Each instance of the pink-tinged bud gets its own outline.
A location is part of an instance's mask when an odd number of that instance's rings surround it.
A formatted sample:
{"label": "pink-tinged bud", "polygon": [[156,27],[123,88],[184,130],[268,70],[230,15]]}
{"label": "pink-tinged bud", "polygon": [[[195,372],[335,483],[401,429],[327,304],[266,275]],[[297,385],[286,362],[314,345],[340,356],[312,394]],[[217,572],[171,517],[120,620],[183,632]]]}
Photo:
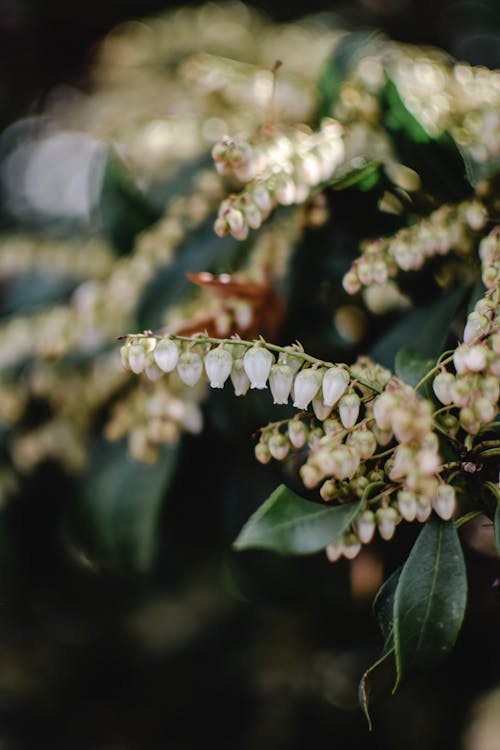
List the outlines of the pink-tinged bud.
{"label": "pink-tinged bud", "polygon": [[451,373],[445,372],[440,372],[435,376],[433,383],[433,389],[436,396],[442,404],[447,405],[451,404],[453,400],[452,392],[451,388],[455,382],[455,378]]}
{"label": "pink-tinged bud", "polygon": [[473,385],[471,379],[472,376],[468,375],[465,376],[457,377],[451,386],[450,389],[453,401],[456,406],[463,407],[468,404],[472,394]]}
{"label": "pink-tinged bud", "polygon": [[294,407],[301,409],[306,409],[318,391],[321,385],[322,371],[314,368],[305,368],[296,374],[293,387],[294,389]]}
{"label": "pink-tinged bud", "polygon": [[484,345],[477,345],[469,346],[465,356],[466,365],[467,369],[473,372],[479,372],[485,369],[487,362],[487,356],[486,358],[487,351]]}
{"label": "pink-tinged bud", "polygon": [[377,509],[375,516],[376,516],[377,527],[380,535],[384,540],[389,541],[394,536],[396,524],[398,519],[398,514],[394,507],[389,507]]}
{"label": "pink-tinged bud", "polygon": [[193,351],[185,351],[180,355],[177,366],[177,372],[181,380],[188,386],[194,386],[200,378],[203,370],[203,363],[199,354]]}
{"label": "pink-tinged bud", "polygon": [[287,404],[293,381],[294,373],[289,366],[277,363],[271,366],[269,377],[269,385],[275,404]]}
{"label": "pink-tinged bud", "polygon": [[163,339],[158,342],[153,354],[156,363],[163,372],[170,372],[174,370],[177,365],[179,357],[179,349],[177,344],[175,341],[167,339]]}
{"label": "pink-tinged bud", "polygon": [[306,488],[311,489],[316,488],[322,478],[318,470],[309,464],[306,463],[301,466],[299,470],[299,473],[303,483]]}
{"label": "pink-tinged bud", "polygon": [[120,356],[122,367],[126,370],[130,372],[131,368],[129,362],[129,348],[127,345],[123,345],[120,349]]}
{"label": "pink-tinged bud", "polygon": [[349,373],[344,368],[336,367],[329,367],[326,371],[323,377],[322,386],[324,403],[331,406],[335,405],[337,402],[346,391],[349,381]]}
{"label": "pink-tinged bud", "polygon": [[495,333],[489,337],[489,342],[492,350],[496,355],[500,356],[500,333]]}
{"label": "pink-tinged bud", "polygon": [[389,445],[393,438],[393,431],[390,429],[383,430],[376,424],[372,426],[372,430],[378,444],[382,447]]}
{"label": "pink-tinged bud", "polygon": [[377,441],[372,431],[366,429],[362,429],[352,433],[355,447],[361,458],[365,460],[371,458],[377,449]]}
{"label": "pink-tinged bud", "polygon": [[417,511],[417,499],[415,493],[409,490],[400,490],[398,493],[398,507],[402,517],[407,521],[411,522],[415,520]]}
{"label": "pink-tinged bud", "polygon": [[269,450],[273,458],[277,460],[282,460],[288,455],[290,446],[288,440],[286,436],[279,432],[274,432],[270,437],[268,443]]}
{"label": "pink-tinged bud", "polygon": [[465,211],[465,216],[467,223],[472,230],[477,231],[481,230],[485,225],[488,217],[485,206],[475,201],[468,205]]}
{"label": "pink-tinged bud", "polygon": [[345,557],[350,560],[354,559],[359,553],[361,549],[361,544],[356,534],[352,533],[348,533],[343,536],[342,552]]}
{"label": "pink-tinged bud", "polygon": [[243,359],[243,363],[245,371],[250,381],[250,387],[253,389],[265,389],[272,364],[274,359],[272,354],[265,348],[255,345],[246,352]]}
{"label": "pink-tinged bud", "polygon": [[477,312],[472,312],[468,317],[463,336],[464,340],[464,343],[469,344],[488,331],[490,325],[488,319],[483,315]]}
{"label": "pink-tinged bud", "polygon": [[342,282],[344,290],[350,295],[353,295],[360,291],[362,285],[355,270],[351,270],[345,274]]}
{"label": "pink-tinged bud", "polygon": [[359,455],[355,450],[348,446],[341,446],[332,452],[332,458],[334,471],[331,474],[340,480],[350,479],[355,475],[360,463],[360,459]]}
{"label": "pink-tinged bud", "polygon": [[469,407],[465,407],[460,410],[459,417],[460,423],[463,428],[469,433],[475,435],[479,433],[481,427],[481,423],[475,414],[472,408]]}
{"label": "pink-tinged bud", "polygon": [[391,394],[387,393],[383,393],[375,399],[373,406],[373,414],[377,425],[380,429],[385,430],[392,429],[392,411],[394,407],[394,400]]}
{"label": "pink-tinged bud", "polygon": [[288,436],[290,441],[294,448],[299,449],[303,447],[307,443],[308,432],[307,427],[300,420],[292,419],[288,425]]}
{"label": "pink-tinged bud", "polygon": [[406,445],[398,445],[394,452],[393,456],[392,465],[389,473],[389,477],[391,481],[400,479],[408,474],[414,463],[414,451]]}
{"label": "pink-tinged bud", "polygon": [[343,553],[343,545],[341,541],[337,541],[332,543],[327,546],[325,550],[327,558],[329,562],[333,563],[339,560]]}
{"label": "pink-tinged bud", "polygon": [[332,410],[332,406],[326,405],[321,395],[321,391],[319,391],[317,395],[313,398],[312,403],[313,410],[316,417],[319,421],[323,421],[328,418]]}
{"label": "pink-tinged bud", "polygon": [[500,392],[500,385],[497,378],[493,376],[485,376],[481,381],[479,386],[482,394],[486,398],[494,404],[498,403]]}
{"label": "pink-tinged bud", "polygon": [[285,175],[283,175],[278,178],[275,190],[276,199],[280,204],[285,206],[294,204],[296,197],[296,187],[291,178]]}
{"label": "pink-tinged bud", "polygon": [[154,361],[150,355],[149,355],[144,371],[145,375],[151,382],[155,382],[159,380],[164,373],[159,369]]}
{"label": "pink-tinged bud", "polygon": [[350,394],[347,394],[342,397],[339,403],[338,407],[340,419],[343,425],[347,429],[349,429],[355,425],[358,418],[360,407],[360,398],[354,393]]}
{"label": "pink-tinged bud", "polygon": [[433,507],[435,511],[443,520],[447,520],[451,519],[455,511],[456,504],[455,497],[455,490],[451,485],[441,484],[438,488],[436,497],[433,503]]}
{"label": "pink-tinged bud", "polygon": [[430,449],[424,449],[419,451],[415,457],[420,471],[425,475],[429,476],[437,472],[440,466],[440,457],[436,452]]}
{"label": "pink-tinged bud", "polygon": [[206,372],[212,388],[222,388],[230,375],[233,364],[232,356],[229,352],[221,347],[217,347],[207,353],[204,363]]}
{"label": "pink-tinged bud", "polygon": [[220,237],[224,237],[228,235],[230,230],[229,226],[226,220],[223,216],[219,216],[214,223],[214,230],[216,234]]}
{"label": "pink-tinged bud", "polygon": [[246,394],[250,386],[250,381],[244,368],[243,358],[238,358],[234,360],[230,376],[234,391],[236,396],[241,396]]}
{"label": "pink-tinged bud", "polygon": [[392,421],[393,430],[396,438],[399,442],[407,442],[413,438],[415,433],[415,415],[413,415],[404,408],[397,408],[393,410]]}
{"label": "pink-tinged bud", "polygon": [[357,533],[360,540],[363,544],[369,544],[373,538],[376,527],[375,514],[370,510],[366,510],[360,514],[357,523]]}
{"label": "pink-tinged bud", "polygon": [[344,429],[340,421],[334,417],[330,417],[323,422],[323,428],[326,435],[333,435],[339,433],[340,438],[340,433],[344,434]]}
{"label": "pink-tinged bud", "polygon": [[144,369],[146,365],[146,353],[144,349],[140,344],[134,344],[129,347],[128,360],[129,366],[131,370],[134,374],[140,374]]}
{"label": "pink-tinged bud", "polygon": [[244,213],[246,221],[252,229],[257,229],[261,226],[262,222],[262,215],[255,203],[250,203],[245,206]]}
{"label": "pink-tinged bud", "polygon": [[426,521],[429,517],[432,511],[431,502],[427,498],[423,497],[418,497],[417,500],[416,518],[418,522],[422,523]]}
{"label": "pink-tinged bud", "polygon": [[262,464],[268,464],[271,459],[271,454],[269,449],[266,443],[261,441],[256,445],[254,450],[256,459]]}
{"label": "pink-tinged bud", "polygon": [[225,218],[231,233],[237,240],[245,240],[248,235],[248,225],[245,220],[243,213],[240,210],[232,208],[227,214]]}

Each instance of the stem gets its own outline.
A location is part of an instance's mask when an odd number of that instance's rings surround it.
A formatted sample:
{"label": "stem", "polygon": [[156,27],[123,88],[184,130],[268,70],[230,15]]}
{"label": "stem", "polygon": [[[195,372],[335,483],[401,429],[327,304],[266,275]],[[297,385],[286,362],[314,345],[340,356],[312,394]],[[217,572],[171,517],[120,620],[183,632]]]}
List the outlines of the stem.
{"label": "stem", "polygon": [[[175,341],[183,342],[187,342],[193,345],[198,344],[226,345],[251,347],[258,344],[270,351],[289,356],[297,357],[315,366],[333,367],[334,363],[317,358],[304,352],[298,348],[287,348],[272,344],[260,339],[249,341],[237,338],[219,338],[213,337],[203,334],[196,334],[192,336],[185,336],[171,333],[165,337]],[[345,366],[351,379],[356,381],[377,393],[381,393],[382,389],[379,385],[368,381],[358,375],[353,376],[349,367]],[[149,332],[142,334],[136,334],[127,338],[144,338],[148,336],[152,338],[161,339],[161,336],[154,336]]]}
{"label": "stem", "polygon": [[482,457],[487,457],[500,456],[500,447],[498,448],[493,448],[482,451],[478,454]]}
{"label": "stem", "polygon": [[483,513],[480,511],[472,511],[462,516],[454,521],[455,526],[457,529],[464,525]]}
{"label": "stem", "polygon": [[445,365],[451,362],[453,358],[453,354],[447,351],[442,354],[439,358],[435,366],[427,373],[422,378],[415,387],[415,391],[417,391],[436,373],[441,369],[441,366]]}

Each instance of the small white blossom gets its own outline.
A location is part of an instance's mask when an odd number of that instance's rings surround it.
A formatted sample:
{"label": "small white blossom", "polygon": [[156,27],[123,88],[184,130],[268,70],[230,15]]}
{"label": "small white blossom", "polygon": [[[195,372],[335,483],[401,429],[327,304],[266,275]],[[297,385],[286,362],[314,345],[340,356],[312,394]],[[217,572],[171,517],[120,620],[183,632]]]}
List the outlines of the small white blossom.
{"label": "small white blossom", "polygon": [[181,354],[177,366],[177,371],[180,378],[186,385],[193,386],[197,383],[201,376],[203,369],[203,363],[199,354],[193,351],[186,351]]}
{"label": "small white blossom", "polygon": [[237,396],[245,395],[250,387],[250,381],[244,368],[243,358],[236,358],[233,363],[230,375],[235,394]]}
{"label": "small white blossom", "polygon": [[338,406],[340,419],[344,427],[348,429],[354,426],[358,418],[360,407],[360,398],[354,393],[350,394],[347,394],[341,398]]}
{"label": "small white blossom", "polygon": [[345,391],[349,382],[349,374],[344,368],[336,367],[329,367],[326,371],[323,377],[322,386],[324,400],[325,404],[332,406],[336,404]]}
{"label": "small white blossom", "polygon": [[179,348],[176,342],[170,339],[162,339],[157,344],[153,353],[154,358],[159,368],[164,372],[170,372],[174,370],[177,365],[179,357]]}
{"label": "small white blossom", "polygon": [[294,372],[288,365],[278,363],[271,366],[269,377],[269,385],[275,404],[287,404],[293,382]]}
{"label": "small white blossom", "polygon": [[273,355],[266,349],[260,346],[255,345],[246,352],[243,359],[243,363],[245,371],[250,381],[250,387],[253,389],[265,389],[272,364],[273,364]]}
{"label": "small white blossom", "polygon": [[322,371],[314,368],[307,368],[298,372],[295,378],[294,385],[294,407],[301,409],[306,409],[320,388],[321,385]]}
{"label": "small white blossom", "polygon": [[231,354],[222,347],[218,347],[208,352],[204,361],[205,369],[212,388],[221,388],[223,387],[231,372],[233,364],[233,360]]}

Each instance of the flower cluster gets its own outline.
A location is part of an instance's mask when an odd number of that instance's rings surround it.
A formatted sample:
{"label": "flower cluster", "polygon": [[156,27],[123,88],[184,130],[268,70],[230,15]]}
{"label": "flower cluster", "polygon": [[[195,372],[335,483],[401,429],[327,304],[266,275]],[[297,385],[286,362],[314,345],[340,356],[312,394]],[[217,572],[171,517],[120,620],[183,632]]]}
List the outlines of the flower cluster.
{"label": "flower cluster", "polygon": [[220,237],[229,234],[240,240],[246,239],[250,228],[257,230],[277,204],[286,206],[304,202],[315,187],[328,181],[344,161],[345,151],[341,126],[334,120],[326,119],[321,122],[319,130],[315,132],[298,128],[281,133],[251,145],[246,139],[225,137],[213,147],[212,154],[218,171],[222,174],[232,174],[247,185],[241,193],[231,195],[221,203],[215,225],[215,231]]}
{"label": "flower cluster", "polygon": [[[216,340],[200,334],[192,337],[175,336],[159,338],[147,332],[142,336],[129,336],[121,351],[123,366],[137,374],[144,372],[149,380],[156,381],[165,373],[172,373],[173,377],[165,391],[163,412],[157,405],[158,394],[151,395],[152,411],[148,405],[149,421],[141,429],[141,440],[152,443],[171,439],[173,432],[168,387],[179,382],[192,387],[205,380],[214,388],[222,388],[230,380],[236,396],[244,395],[249,389],[269,389],[275,404],[292,404],[300,412],[294,417],[264,427],[255,449],[256,458],[264,464],[273,459],[282,461],[293,451],[303,459],[299,474],[307,489],[318,488],[325,502],[343,502],[362,499],[364,507],[352,527],[336,545],[327,549],[331,560],[341,555],[353,557],[364,543],[370,542],[377,527],[382,539],[391,539],[400,520],[425,522],[433,510],[444,519],[450,519],[455,511],[455,490],[441,478],[442,462],[433,423],[433,405],[384,369],[364,356],[351,366],[323,362],[307,355],[297,345],[284,348],[268,344],[262,340],[252,343],[238,339]],[[137,407],[144,410],[148,395],[137,396]],[[122,416],[118,435],[125,430],[127,417]],[[132,423],[138,425],[137,417],[131,414]],[[168,424],[162,423],[162,413]]]}
{"label": "flower cluster", "polygon": [[442,206],[427,217],[409,227],[399,230],[393,237],[364,242],[360,257],[355,260],[343,280],[344,289],[350,294],[354,294],[364,287],[375,285],[384,285],[401,270],[405,271],[421,269],[430,257],[447,255],[453,249],[458,256],[465,256],[471,251],[476,233],[485,226],[487,219],[487,208],[475,198],[454,206],[450,205]]}

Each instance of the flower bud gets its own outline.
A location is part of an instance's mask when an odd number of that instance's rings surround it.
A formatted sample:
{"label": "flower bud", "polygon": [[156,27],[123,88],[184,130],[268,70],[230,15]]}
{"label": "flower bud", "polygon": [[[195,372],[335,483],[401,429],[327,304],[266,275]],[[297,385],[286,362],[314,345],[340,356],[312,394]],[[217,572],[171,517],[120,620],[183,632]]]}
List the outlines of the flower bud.
{"label": "flower bud", "polygon": [[237,396],[245,395],[250,387],[250,381],[244,368],[243,358],[234,359],[230,375],[236,397]]}
{"label": "flower bud", "polygon": [[469,433],[475,435],[479,433],[481,427],[481,423],[475,414],[472,408],[468,407],[465,407],[460,410],[459,417],[460,423],[464,430]]}
{"label": "flower bud", "polygon": [[293,370],[287,365],[278,363],[271,366],[269,377],[269,385],[275,404],[287,404],[293,382],[294,374]]}
{"label": "flower bud", "polygon": [[306,488],[311,489],[315,488],[321,480],[321,476],[318,470],[309,464],[307,463],[300,466],[299,473],[303,483]]}
{"label": "flower bud", "polygon": [[417,498],[417,502],[416,517],[417,521],[421,523],[425,522],[429,517],[431,513],[432,509],[431,502],[426,498],[421,496]]}
{"label": "flower bud", "polygon": [[273,364],[273,355],[266,349],[257,345],[255,345],[245,353],[243,360],[244,369],[250,381],[250,387],[253,389],[265,389],[272,364]]}
{"label": "flower bud", "polygon": [[130,372],[131,368],[129,362],[129,348],[127,345],[123,345],[120,349],[120,355],[122,367],[126,370]]}
{"label": "flower bud", "polygon": [[469,344],[480,336],[485,334],[488,330],[489,326],[489,320],[484,316],[477,312],[472,312],[468,317],[463,335],[464,343]]}
{"label": "flower bud", "polygon": [[153,359],[148,357],[146,365],[144,369],[145,375],[151,382],[155,382],[159,380],[163,373],[157,366]]}
{"label": "flower bud", "polygon": [[295,377],[294,386],[294,407],[301,409],[306,409],[320,388],[321,383],[322,371],[314,368],[307,368],[298,372]]}
{"label": "flower bud", "polygon": [[261,441],[257,443],[254,450],[256,459],[262,464],[268,464],[271,459],[271,454],[270,450],[268,446],[265,441]]}
{"label": "flower bud", "polygon": [[388,541],[394,536],[396,523],[398,519],[397,511],[392,507],[388,507],[384,508],[378,508],[375,515],[378,529],[380,535],[384,540]]}
{"label": "flower bud", "polygon": [[436,513],[444,520],[448,520],[452,517],[456,507],[455,496],[455,490],[451,485],[441,484],[437,490],[437,495],[433,503],[433,507]]}
{"label": "flower bud", "polygon": [[140,374],[144,369],[146,365],[146,353],[143,347],[139,344],[134,344],[129,347],[128,360],[130,368],[134,374]]}
{"label": "flower bud", "polygon": [[391,394],[387,393],[383,393],[374,400],[373,407],[373,413],[377,426],[382,430],[387,430],[392,429],[392,410],[394,406],[394,400]]}
{"label": "flower bud", "polygon": [[328,545],[325,550],[328,561],[333,563],[339,560],[343,553],[343,545],[340,540],[335,542]]}
{"label": "flower bud", "polygon": [[410,522],[415,520],[417,511],[417,501],[415,493],[409,490],[400,490],[398,493],[398,505],[399,511],[404,519]]}
{"label": "flower bud", "polygon": [[179,348],[177,343],[170,339],[161,339],[157,344],[153,353],[154,358],[159,368],[164,372],[170,372],[174,370],[177,365],[179,357]]}
{"label": "flower bud", "polygon": [[357,420],[360,408],[360,399],[358,395],[354,393],[343,395],[340,401],[338,407],[340,419],[343,425],[347,429],[353,427]]}
{"label": "flower bud", "polygon": [[287,437],[283,434],[279,432],[274,432],[270,437],[268,443],[269,450],[273,458],[277,460],[282,460],[288,455],[290,446]]}
{"label": "flower bud", "polygon": [[493,421],[498,410],[496,406],[490,400],[485,397],[480,397],[473,402],[472,409],[478,420],[483,424]]}
{"label": "flower bud", "polygon": [[182,353],[179,358],[177,366],[177,371],[180,378],[186,385],[193,386],[197,383],[201,376],[203,369],[203,363],[199,354],[193,351],[189,350]]}
{"label": "flower bud", "polygon": [[435,376],[433,383],[433,389],[436,396],[441,403],[445,405],[450,405],[453,401],[452,391],[451,388],[455,382],[454,376],[450,373],[442,371]]}
{"label": "flower bud", "polygon": [[319,421],[323,421],[328,418],[332,410],[332,406],[326,405],[321,395],[321,391],[319,391],[317,395],[313,398],[312,403],[313,410],[316,417]]}
{"label": "flower bud", "polygon": [[356,534],[351,532],[344,534],[343,539],[342,550],[344,557],[350,560],[354,559],[359,553],[361,548],[361,544]]}
{"label": "flower bud", "polygon": [[336,367],[329,367],[323,375],[322,387],[324,403],[331,406],[335,405],[344,393],[349,382],[349,374],[344,368]]}
{"label": "flower bud", "polygon": [[222,388],[225,382],[228,378],[231,372],[233,364],[233,360],[231,354],[220,346],[209,351],[205,357],[204,363],[206,372],[212,388]]}
{"label": "flower bud", "polygon": [[357,533],[360,540],[363,544],[369,544],[374,536],[376,526],[375,515],[372,510],[366,510],[360,514],[357,523]]}
{"label": "flower bud", "polygon": [[291,419],[288,424],[288,436],[290,441],[294,448],[300,449],[304,446],[307,441],[308,433],[307,427],[301,421],[296,419]]}
{"label": "flower bud", "polygon": [[479,386],[482,394],[486,398],[492,403],[495,404],[498,402],[500,393],[500,386],[497,378],[493,376],[487,376],[482,378]]}
{"label": "flower bud", "polygon": [[377,447],[377,442],[375,436],[372,431],[366,429],[356,430],[353,434],[354,440],[354,445],[361,458],[365,460],[371,458],[375,452]]}
{"label": "flower bud", "polygon": [[335,481],[331,479],[326,480],[320,488],[320,496],[325,502],[329,502],[334,499],[338,493],[337,485]]}

